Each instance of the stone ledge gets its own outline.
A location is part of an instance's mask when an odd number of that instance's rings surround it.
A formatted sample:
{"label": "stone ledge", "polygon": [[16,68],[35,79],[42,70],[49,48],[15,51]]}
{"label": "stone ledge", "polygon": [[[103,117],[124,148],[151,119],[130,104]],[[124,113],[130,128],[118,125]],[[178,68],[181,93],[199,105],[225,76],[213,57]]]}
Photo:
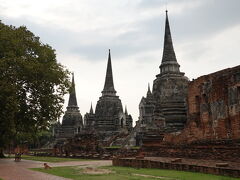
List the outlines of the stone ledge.
{"label": "stone ledge", "polygon": [[214,167],[201,165],[197,165],[181,163],[166,162],[153,160],[144,159],[126,158],[116,159],[118,158],[112,160],[113,166],[121,166],[139,168],[151,168],[164,169],[168,169],[184,171],[197,172],[210,174],[235,177],[240,177],[240,169],[235,169],[227,167]]}

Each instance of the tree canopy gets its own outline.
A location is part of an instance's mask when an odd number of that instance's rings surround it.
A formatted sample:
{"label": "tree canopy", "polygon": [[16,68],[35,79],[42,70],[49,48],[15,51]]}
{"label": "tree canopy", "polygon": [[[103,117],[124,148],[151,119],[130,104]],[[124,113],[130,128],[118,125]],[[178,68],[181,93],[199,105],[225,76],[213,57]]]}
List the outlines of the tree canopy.
{"label": "tree canopy", "polygon": [[48,45],[41,42],[39,37],[36,36],[25,27],[23,26],[17,28],[13,26],[4,25],[0,20],[0,148],[14,140],[15,142],[25,140],[28,138],[31,139],[36,133],[49,127],[51,123],[57,120],[61,116],[64,99],[63,96],[67,93],[70,86],[69,73],[62,65],[57,62],[56,57],[55,50]]}

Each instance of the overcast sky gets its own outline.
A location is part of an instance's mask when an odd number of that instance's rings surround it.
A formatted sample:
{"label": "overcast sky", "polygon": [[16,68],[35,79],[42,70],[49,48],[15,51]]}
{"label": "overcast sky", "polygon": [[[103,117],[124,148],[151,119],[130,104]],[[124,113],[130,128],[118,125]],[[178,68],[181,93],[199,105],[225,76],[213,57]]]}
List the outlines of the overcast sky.
{"label": "overcast sky", "polygon": [[40,37],[41,41],[50,45],[56,50],[57,56],[57,60],[75,74],[77,98],[82,116],[89,110],[92,101],[95,110],[96,103],[101,94],[104,84],[107,63],[108,49],[111,49],[114,82],[117,93],[122,101],[124,107],[127,104],[128,112],[131,113],[135,121],[138,119],[138,106],[142,96],[146,95],[147,87],[148,83],[152,83],[159,71],[162,55],[166,6],[169,12],[169,17],[174,47],[178,62],[181,66],[180,69],[190,79],[226,68],[240,65],[240,0],[170,0],[166,3],[167,0],[43,0],[39,1],[27,0],[0,0],[0,18],[3,23],[17,26],[24,25],[36,35]]}

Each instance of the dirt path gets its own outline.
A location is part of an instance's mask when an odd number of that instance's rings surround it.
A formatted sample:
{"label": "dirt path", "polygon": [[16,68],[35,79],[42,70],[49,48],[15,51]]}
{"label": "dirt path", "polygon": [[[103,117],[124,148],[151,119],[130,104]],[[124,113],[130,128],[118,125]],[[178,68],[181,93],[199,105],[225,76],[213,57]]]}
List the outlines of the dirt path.
{"label": "dirt path", "polygon": [[[16,162],[15,163],[13,159],[0,159],[0,177],[4,180],[68,180],[68,179],[40,172],[30,170],[27,168],[36,168],[43,167],[43,162],[27,160],[21,160],[21,162]],[[112,164],[112,162],[107,160],[103,160],[99,161],[79,161],[67,162],[53,163],[49,163],[47,164],[53,167],[64,166],[77,166],[90,167],[94,167],[110,165]]]}

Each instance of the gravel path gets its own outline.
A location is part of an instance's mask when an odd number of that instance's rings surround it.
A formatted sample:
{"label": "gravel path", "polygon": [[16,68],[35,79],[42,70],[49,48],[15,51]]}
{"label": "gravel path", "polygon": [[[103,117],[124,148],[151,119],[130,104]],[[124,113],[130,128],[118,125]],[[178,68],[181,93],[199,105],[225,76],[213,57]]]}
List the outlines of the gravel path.
{"label": "gravel path", "polygon": [[[27,168],[37,168],[42,167],[43,169],[43,162],[27,160],[21,160],[21,162],[15,162],[14,159],[0,159],[0,177],[4,180],[68,180],[68,179],[40,172],[30,170]],[[93,167],[104,166],[108,165],[112,165],[112,161],[104,160],[100,160],[102,161],[76,161],[68,162],[52,163],[48,163],[51,167],[66,166],[74,166]]]}

